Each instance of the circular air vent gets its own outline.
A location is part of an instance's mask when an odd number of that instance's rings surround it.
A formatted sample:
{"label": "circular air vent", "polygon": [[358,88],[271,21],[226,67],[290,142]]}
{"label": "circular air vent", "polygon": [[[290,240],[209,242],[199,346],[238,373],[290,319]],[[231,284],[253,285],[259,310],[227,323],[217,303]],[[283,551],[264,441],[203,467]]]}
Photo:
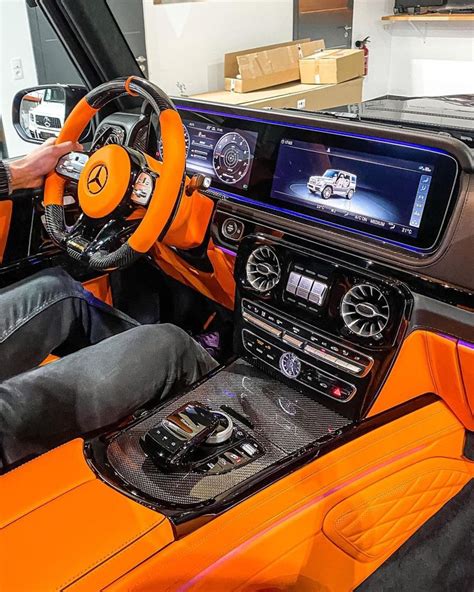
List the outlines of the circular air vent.
{"label": "circular air vent", "polygon": [[386,328],[390,315],[390,308],[386,298],[379,288],[369,284],[357,284],[348,291],[343,298],[341,306],[341,312],[344,323],[351,332],[362,337],[374,337],[380,334]]}
{"label": "circular air vent", "polygon": [[254,289],[260,292],[267,292],[276,286],[280,279],[281,273],[280,263],[276,254],[272,248],[265,246],[261,246],[253,251],[249,257],[246,266],[246,276],[249,283]]}

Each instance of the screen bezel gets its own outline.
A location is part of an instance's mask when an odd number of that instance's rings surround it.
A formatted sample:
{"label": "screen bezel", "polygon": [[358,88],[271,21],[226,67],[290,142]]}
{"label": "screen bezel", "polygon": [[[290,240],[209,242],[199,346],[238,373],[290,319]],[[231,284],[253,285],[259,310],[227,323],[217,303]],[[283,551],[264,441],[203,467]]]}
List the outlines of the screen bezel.
{"label": "screen bezel", "polygon": [[[201,110],[185,107],[178,107],[183,119],[193,119],[197,121],[207,121],[225,127],[257,132],[258,136],[248,190],[239,190],[216,180],[212,180],[212,187],[222,191],[232,198],[252,204],[260,208],[276,210],[282,216],[303,218],[319,225],[332,227],[384,240],[396,245],[422,251],[430,251],[436,246],[441,235],[458,177],[459,167],[457,160],[445,151],[400,141],[296,125],[223,113],[205,109]],[[422,220],[416,237],[401,234],[353,220],[345,220],[341,224],[341,217],[289,202],[285,205],[282,200],[272,197],[271,193],[280,144],[283,138],[378,155],[386,155],[396,158],[426,163],[434,168],[431,184]]]}

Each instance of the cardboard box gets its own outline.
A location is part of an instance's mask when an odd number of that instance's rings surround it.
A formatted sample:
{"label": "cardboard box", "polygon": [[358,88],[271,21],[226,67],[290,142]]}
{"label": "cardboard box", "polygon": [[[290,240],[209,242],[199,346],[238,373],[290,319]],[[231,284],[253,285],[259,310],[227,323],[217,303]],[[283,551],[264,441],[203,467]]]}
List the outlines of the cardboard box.
{"label": "cardboard box", "polygon": [[360,103],[362,99],[362,90],[363,78],[358,78],[344,83],[332,85],[308,85],[297,83],[286,84],[274,88],[256,91],[244,94],[226,91],[220,91],[196,95],[191,98],[198,100],[237,106],[243,106],[251,108],[269,108],[276,109],[289,108],[316,111],[353,103]]}
{"label": "cardboard box", "polygon": [[300,76],[299,67],[299,59],[303,57],[308,56],[325,47],[323,40],[310,41],[306,39],[302,40],[256,48],[225,54],[224,61],[225,90],[240,93],[245,93],[298,80]]}
{"label": "cardboard box", "polygon": [[327,50],[318,52],[311,56],[300,59],[300,78],[302,83],[309,84],[334,84],[360,77],[364,75],[364,54],[362,50],[344,49],[337,50]]}

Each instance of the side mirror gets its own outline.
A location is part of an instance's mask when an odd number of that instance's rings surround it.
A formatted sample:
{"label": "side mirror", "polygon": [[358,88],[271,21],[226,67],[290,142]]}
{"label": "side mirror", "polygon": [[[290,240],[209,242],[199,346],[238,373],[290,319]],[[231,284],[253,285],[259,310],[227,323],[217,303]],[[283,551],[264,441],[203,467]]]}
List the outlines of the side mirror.
{"label": "side mirror", "polygon": [[[13,99],[12,118],[15,129],[21,138],[26,141],[40,144],[49,138],[58,136],[66,118],[81,98],[87,94],[87,88],[77,85],[47,85],[29,88],[18,92]],[[90,125],[83,134],[82,140],[86,142],[91,130]]]}

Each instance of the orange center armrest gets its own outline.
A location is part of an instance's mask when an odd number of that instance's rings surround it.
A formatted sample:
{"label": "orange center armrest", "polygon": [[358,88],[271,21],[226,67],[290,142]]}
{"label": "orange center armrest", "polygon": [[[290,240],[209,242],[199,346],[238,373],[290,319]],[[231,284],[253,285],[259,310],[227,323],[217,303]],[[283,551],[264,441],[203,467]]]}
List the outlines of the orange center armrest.
{"label": "orange center armrest", "polygon": [[171,524],[163,515],[139,504],[99,481],[87,465],[83,453],[83,441],[78,439],[52,451],[9,473],[1,479],[1,513],[0,547],[2,551],[2,567],[0,575],[0,590],[99,590],[138,565],[174,540]]}

